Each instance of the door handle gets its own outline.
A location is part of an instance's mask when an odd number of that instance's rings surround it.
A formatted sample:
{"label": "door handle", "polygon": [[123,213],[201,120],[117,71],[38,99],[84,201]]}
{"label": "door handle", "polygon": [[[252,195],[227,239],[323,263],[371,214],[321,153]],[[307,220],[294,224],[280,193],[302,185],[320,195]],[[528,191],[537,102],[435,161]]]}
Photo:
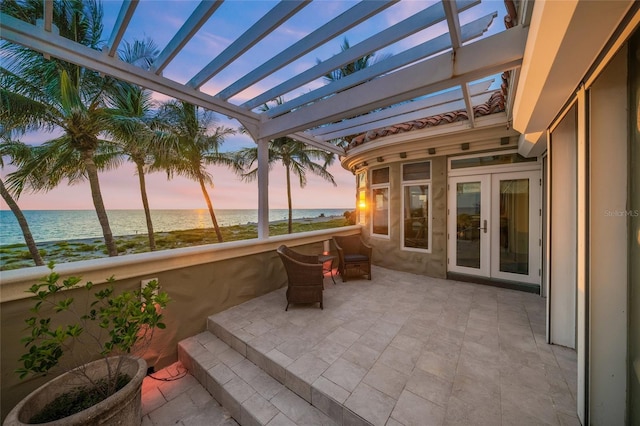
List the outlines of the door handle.
{"label": "door handle", "polygon": [[487,220],[484,220],[483,223],[483,227],[479,227],[478,229],[480,229],[484,231],[484,233],[487,233]]}

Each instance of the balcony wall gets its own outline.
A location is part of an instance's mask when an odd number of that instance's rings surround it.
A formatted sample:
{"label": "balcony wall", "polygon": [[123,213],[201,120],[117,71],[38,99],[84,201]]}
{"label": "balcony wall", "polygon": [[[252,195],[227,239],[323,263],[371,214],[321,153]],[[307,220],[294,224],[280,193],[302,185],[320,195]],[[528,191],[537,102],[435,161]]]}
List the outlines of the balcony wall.
{"label": "balcony wall", "polygon": [[[83,281],[89,280],[99,287],[105,285],[106,278],[114,275],[116,290],[132,290],[139,288],[141,280],[156,278],[172,300],[165,311],[166,330],[157,330],[150,347],[143,355],[149,365],[159,369],[177,360],[177,342],[204,330],[208,316],[287,285],[286,273],[274,249],[283,243],[305,253],[318,254],[323,252],[323,241],[330,240],[333,235],[351,235],[360,233],[359,225],[341,228],[273,237],[263,240],[250,240],[214,245],[202,246],[64,264],[57,265],[56,270],[63,278],[74,275],[83,277]],[[20,341],[25,332],[24,320],[30,316],[29,309],[34,305],[25,290],[49,272],[45,266],[4,272],[0,286],[0,310],[1,328],[0,332],[2,420],[17,402],[38,386],[53,377],[19,379],[14,370],[19,367],[18,360],[24,349]],[[73,295],[81,305],[86,296],[82,291],[74,290]]]}

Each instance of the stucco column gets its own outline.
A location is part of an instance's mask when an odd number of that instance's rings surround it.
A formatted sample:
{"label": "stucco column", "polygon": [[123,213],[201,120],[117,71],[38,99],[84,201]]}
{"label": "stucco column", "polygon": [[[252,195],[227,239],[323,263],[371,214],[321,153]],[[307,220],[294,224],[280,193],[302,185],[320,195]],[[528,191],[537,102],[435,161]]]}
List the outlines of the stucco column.
{"label": "stucco column", "polygon": [[268,159],[268,151],[269,141],[265,139],[260,139],[257,141],[258,159],[258,239],[265,239],[269,237],[269,212],[268,189],[269,168]]}

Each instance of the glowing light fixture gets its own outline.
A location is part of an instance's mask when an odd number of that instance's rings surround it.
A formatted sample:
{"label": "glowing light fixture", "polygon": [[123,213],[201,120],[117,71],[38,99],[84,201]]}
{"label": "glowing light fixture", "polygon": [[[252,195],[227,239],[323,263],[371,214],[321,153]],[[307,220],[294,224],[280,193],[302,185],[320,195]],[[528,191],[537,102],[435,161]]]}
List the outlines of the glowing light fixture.
{"label": "glowing light fixture", "polygon": [[360,191],[359,194],[359,198],[358,207],[362,210],[366,209],[366,192],[364,191]]}

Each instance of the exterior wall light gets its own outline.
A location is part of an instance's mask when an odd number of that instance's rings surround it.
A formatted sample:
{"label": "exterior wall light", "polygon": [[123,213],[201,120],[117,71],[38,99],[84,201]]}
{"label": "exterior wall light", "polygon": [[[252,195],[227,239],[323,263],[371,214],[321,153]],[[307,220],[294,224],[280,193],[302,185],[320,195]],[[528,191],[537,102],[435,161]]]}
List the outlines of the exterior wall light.
{"label": "exterior wall light", "polygon": [[359,193],[358,208],[362,210],[366,209],[366,191],[360,191]]}

